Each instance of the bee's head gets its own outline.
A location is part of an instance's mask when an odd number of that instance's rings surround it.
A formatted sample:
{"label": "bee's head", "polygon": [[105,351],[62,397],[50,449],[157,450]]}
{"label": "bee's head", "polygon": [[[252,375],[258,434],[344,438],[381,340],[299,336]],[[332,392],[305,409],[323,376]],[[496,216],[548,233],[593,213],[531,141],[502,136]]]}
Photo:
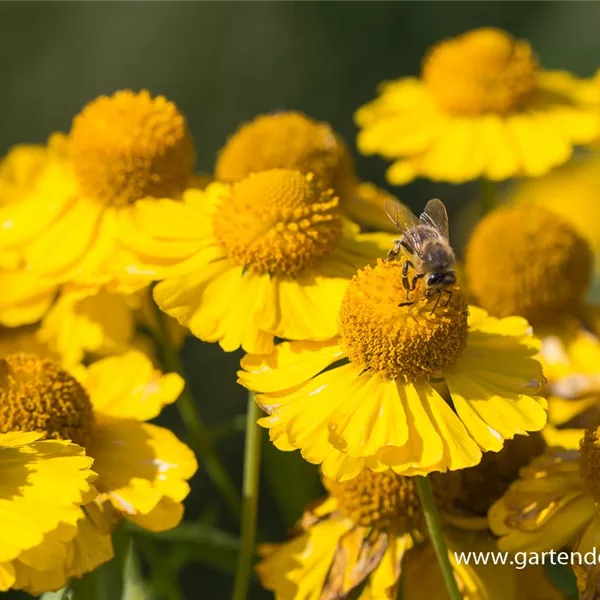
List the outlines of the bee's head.
{"label": "bee's head", "polygon": [[441,273],[439,272],[429,274],[426,279],[426,285],[431,288],[434,287],[450,286],[456,283],[456,274],[452,271],[451,271]]}

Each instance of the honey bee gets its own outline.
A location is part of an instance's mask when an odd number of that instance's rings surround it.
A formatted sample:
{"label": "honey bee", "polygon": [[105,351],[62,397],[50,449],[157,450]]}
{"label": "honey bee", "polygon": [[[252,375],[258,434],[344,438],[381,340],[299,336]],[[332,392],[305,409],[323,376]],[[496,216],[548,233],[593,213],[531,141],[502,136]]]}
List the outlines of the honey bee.
{"label": "honey bee", "polygon": [[[444,305],[447,306],[453,294],[450,288],[456,283],[456,274],[454,269],[455,255],[449,243],[448,218],[445,206],[439,199],[433,199],[428,202],[423,213],[418,218],[408,209],[395,200],[388,199],[385,204],[387,214],[402,234],[401,238],[396,240],[386,260],[394,260],[404,251],[407,256],[402,268],[402,282],[405,289],[407,301],[400,303],[399,306],[409,306],[417,302],[408,300],[410,292],[414,291],[418,280],[424,277],[426,299],[438,295],[431,313],[437,308],[443,292],[448,295]],[[415,273],[409,282],[409,268],[413,269]]]}

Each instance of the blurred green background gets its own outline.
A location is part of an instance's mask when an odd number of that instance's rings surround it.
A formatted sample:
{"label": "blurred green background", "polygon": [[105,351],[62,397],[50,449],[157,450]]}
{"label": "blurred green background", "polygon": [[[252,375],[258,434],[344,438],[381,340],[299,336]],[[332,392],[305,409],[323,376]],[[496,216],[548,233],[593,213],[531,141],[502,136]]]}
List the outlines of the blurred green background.
{"label": "blurred green background", "polygon": [[[69,129],[72,117],[93,97],[123,88],[146,89],[175,101],[186,115],[196,142],[199,170],[211,172],[216,152],[239,123],[263,112],[293,108],[330,123],[353,146],[356,131],[352,119],[355,108],[374,97],[376,85],[382,80],[417,73],[424,50],[438,40],[478,26],[496,25],[531,41],[546,67],[566,69],[587,77],[600,65],[600,2],[224,2],[0,2],[0,116],[0,154],[16,143],[42,143],[52,131]],[[159,556],[166,567],[179,568],[181,598],[229,598],[235,557],[237,526],[221,505],[202,468],[192,483],[186,519],[202,524],[175,550],[166,541],[137,539],[139,549]],[[188,339],[183,352],[193,391],[206,421],[218,432],[218,447],[235,481],[241,484],[243,437],[239,416],[245,409],[245,393],[234,381],[240,355],[226,355],[216,346]],[[316,470],[294,454],[277,453],[266,443],[261,488],[260,528],[263,539],[282,540],[305,504],[320,492]],[[455,187],[418,182],[396,192],[405,202],[419,209],[433,195],[441,196],[455,215],[474,193],[474,186]],[[384,185],[385,162],[380,159],[356,157],[360,177]],[[153,573],[156,592],[177,582],[168,572]],[[173,408],[160,417],[162,422],[186,437]],[[255,583],[250,595],[255,600],[271,597]],[[100,572],[100,581],[109,576],[108,570]]]}

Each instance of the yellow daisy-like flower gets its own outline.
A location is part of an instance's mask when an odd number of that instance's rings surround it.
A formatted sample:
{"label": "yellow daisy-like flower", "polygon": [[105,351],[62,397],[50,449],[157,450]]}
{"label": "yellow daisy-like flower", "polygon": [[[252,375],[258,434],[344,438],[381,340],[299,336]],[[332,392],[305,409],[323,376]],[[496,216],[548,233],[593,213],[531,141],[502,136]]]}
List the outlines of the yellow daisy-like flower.
{"label": "yellow daisy-like flower", "polygon": [[578,79],[566,72],[542,70],[529,44],[495,28],[480,28],[441,42],[429,50],[423,61],[420,78],[408,77],[382,84],[379,97],[358,110],[354,118],[360,129],[356,145],[363,154],[378,154],[395,161],[386,174],[392,184],[404,184],[418,177],[460,183],[479,177],[498,180],[519,176],[539,176],[570,159],[575,144],[586,144],[600,137],[600,101],[587,88],[596,88],[597,82]]}
{"label": "yellow daisy-like flower", "polygon": [[274,338],[321,340],[331,337],[337,333],[336,315],[344,292],[355,270],[385,253],[392,246],[391,237],[383,234],[360,235],[355,226],[344,219],[332,190],[324,190],[313,175],[287,169],[275,169],[254,174],[234,184],[213,183],[204,190],[188,190],[182,201],[138,202],[131,229],[139,233],[130,237],[131,258],[125,268],[133,275],[163,280],[154,288],[154,298],[162,310],[189,328],[194,335],[205,341],[218,342],[227,352],[241,347],[248,352],[260,354],[272,351]]}
{"label": "yellow daisy-like flower", "polygon": [[[521,181],[508,198],[513,203],[531,203],[541,206],[558,214],[582,235],[590,245],[594,256],[595,276],[597,280],[600,274],[600,205],[597,200],[600,195],[600,155],[594,154],[574,159],[566,165],[554,170],[543,178]],[[600,282],[596,281],[596,289]],[[597,89],[600,91],[600,81]]]}
{"label": "yellow daisy-like flower", "polygon": [[[412,600],[447,597],[432,547],[427,541],[424,519],[413,478],[400,476],[390,471],[375,473],[365,469],[352,481],[337,483],[324,479],[329,494],[323,501],[307,510],[299,523],[296,535],[289,541],[263,548],[264,559],[256,568],[265,588],[274,590],[276,600],[318,600],[324,598],[346,598],[355,593],[358,600],[391,600],[397,597],[398,582],[402,576],[404,590]],[[518,570],[509,566],[480,567],[456,563],[453,551],[493,550],[493,539],[484,532],[470,532],[446,526],[445,535],[450,551],[449,556],[462,596],[466,600],[507,600],[519,598],[517,584]],[[443,517],[455,494],[460,492],[456,478],[443,475],[433,480],[433,488]],[[557,599],[561,597],[543,577],[543,570],[531,570],[527,574],[538,582],[540,595],[531,598]]]}
{"label": "yellow daisy-like flower", "polygon": [[306,174],[313,173],[325,189],[332,188],[339,197],[341,208],[354,220],[362,225],[379,229],[390,229],[390,222],[384,210],[384,192],[375,193],[376,187],[369,183],[359,184],[350,153],[345,143],[328,123],[316,121],[297,111],[283,111],[275,113],[259,115],[251,121],[240,126],[228,140],[218,154],[215,166],[215,175],[217,179],[227,182],[237,181],[257,172],[279,168],[294,169]]}
{"label": "yellow daisy-like flower", "polygon": [[48,589],[58,589],[70,576],[79,576],[113,557],[110,532],[118,518],[125,518],[147,529],[162,530],[177,526],[183,514],[182,502],[190,490],[187,481],[195,472],[197,465],[193,453],[168,430],[144,422],[158,415],[163,405],[173,402],[181,392],[183,381],[176,373],[163,375],[155,370],[147,357],[136,351],[124,355],[100,360],[86,369],[79,367],[76,378],[53,361],[28,354],[12,354],[0,359],[0,432],[18,431],[41,431],[49,438],[72,440],[81,445],[93,459],[98,478],[94,483],[100,495],[79,516],[77,536],[67,545],[66,557],[58,557],[46,568]]}
{"label": "yellow daisy-like flower", "polygon": [[506,439],[542,428],[546,421],[546,401],[535,395],[543,382],[542,368],[534,358],[540,344],[532,336],[528,323],[522,318],[495,319],[476,306],[469,309],[458,287],[448,303],[424,296],[423,283],[419,281],[409,306],[402,302],[405,297],[401,262],[379,262],[375,268],[366,267],[352,279],[341,306],[339,321],[340,337],[324,342],[292,342],[279,344],[270,356],[245,356],[239,374],[239,383],[259,393],[255,399],[268,416],[258,422],[269,429],[272,442],[281,450],[299,449],[309,462],[321,464],[325,476],[335,480],[347,480],[357,475],[364,466],[379,471],[391,467],[396,473],[410,475],[467,468],[480,462],[483,451],[499,451]]}
{"label": "yellow daisy-like flower", "polygon": [[[584,557],[586,553],[597,550],[600,544],[600,513],[598,508],[600,500],[600,428],[592,427],[585,431],[580,450],[567,450],[557,447],[551,448],[522,470],[520,479],[513,484],[500,500],[490,509],[489,515],[491,528],[499,537],[499,548],[506,551],[544,552],[552,549],[557,550],[570,545]],[[596,564],[575,562],[573,567],[577,577],[582,599],[593,600],[600,584],[599,573]]]}
{"label": "yellow daisy-like flower", "polygon": [[[0,254],[21,268],[59,282],[78,280],[96,284],[109,282],[115,275],[113,264],[123,232],[121,224],[136,201],[143,198],[178,198],[190,182],[193,173],[194,151],[185,119],[173,103],[160,96],[153,99],[148,92],[121,91],[110,97],[101,96],[87,105],[75,118],[68,136],[55,134],[46,149],[43,162],[25,190],[17,189],[18,199],[0,207]],[[40,148],[28,149],[38,157]]]}
{"label": "yellow daisy-like flower", "polygon": [[40,440],[42,433],[0,433],[0,475],[2,493],[0,497],[0,509],[2,516],[2,526],[0,536],[0,592],[10,588],[25,589],[34,595],[53,588],[46,586],[48,566],[54,561],[65,557],[67,545],[77,533],[77,523],[81,516],[81,505],[93,500],[96,492],[90,484],[96,476],[90,469],[93,460],[85,455],[84,449],[68,441]]}
{"label": "yellow daisy-like flower", "polygon": [[[488,215],[474,229],[466,247],[464,268],[467,284],[475,302],[495,316],[500,317],[515,314],[527,318],[534,326],[536,335],[543,339],[540,357],[548,383],[545,392],[549,400],[549,419],[555,425],[564,426],[576,416],[593,407],[598,407],[600,398],[600,340],[590,323],[591,310],[583,302],[592,271],[592,255],[586,240],[562,217],[536,204],[518,203],[499,208]],[[498,252],[498,240],[503,241]]]}

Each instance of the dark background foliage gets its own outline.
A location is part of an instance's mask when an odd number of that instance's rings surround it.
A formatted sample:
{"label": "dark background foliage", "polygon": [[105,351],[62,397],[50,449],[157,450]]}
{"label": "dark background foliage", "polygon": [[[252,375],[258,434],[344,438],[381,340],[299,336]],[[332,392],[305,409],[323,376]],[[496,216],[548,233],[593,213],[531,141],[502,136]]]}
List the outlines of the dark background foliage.
{"label": "dark background foliage", "polygon": [[[146,89],[175,101],[187,116],[196,142],[199,170],[211,172],[217,151],[237,125],[259,113],[282,109],[298,109],[318,119],[330,121],[352,147],[356,131],[351,118],[356,107],[372,98],[379,81],[418,72],[422,54],[434,42],[476,26],[494,25],[531,40],[546,67],[567,69],[589,77],[600,64],[599,3],[589,2],[160,2],[0,2],[0,155],[17,143],[42,143],[53,130],[68,131],[73,115],[93,97],[123,88]],[[145,557],[158,556],[165,567],[179,566],[181,598],[229,598],[237,529],[200,467],[187,506],[187,520],[199,523],[175,549],[165,541],[136,539]],[[183,353],[194,395],[208,424],[220,433],[216,444],[233,478],[241,485],[243,438],[239,415],[245,410],[245,393],[234,381],[240,355],[223,353],[218,346],[187,340]],[[313,500],[320,491],[316,470],[294,454],[278,453],[266,442],[261,486],[260,527],[262,539],[282,540],[307,501]],[[454,215],[474,192],[472,186],[454,187],[418,182],[396,192],[415,208],[434,195],[442,196]],[[384,185],[385,164],[381,159],[356,157],[361,178]],[[172,407],[159,419],[185,438],[185,433]],[[153,581],[156,590],[177,582],[170,573],[159,573]],[[254,600],[270,597],[255,583],[250,595]],[[100,579],[110,576],[102,570]]]}

